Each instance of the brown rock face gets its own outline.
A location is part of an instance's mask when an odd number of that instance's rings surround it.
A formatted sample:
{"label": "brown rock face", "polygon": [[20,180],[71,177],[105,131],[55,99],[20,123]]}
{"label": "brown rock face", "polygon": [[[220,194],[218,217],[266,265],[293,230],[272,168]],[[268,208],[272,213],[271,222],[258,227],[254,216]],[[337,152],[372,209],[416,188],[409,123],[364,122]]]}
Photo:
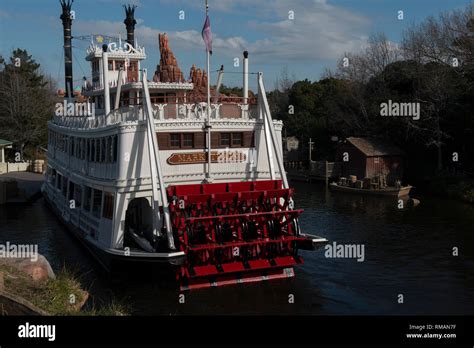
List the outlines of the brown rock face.
{"label": "brown rock face", "polygon": [[199,69],[201,68],[196,68],[195,64],[192,65],[190,72],[190,79],[191,81],[194,85],[194,87],[207,87],[207,81],[208,77],[206,71]]}
{"label": "brown rock face", "polygon": [[166,33],[162,34],[159,34],[160,62],[160,65],[158,66],[152,81],[159,82],[184,82],[183,74],[173,53],[169,47],[168,38]]}

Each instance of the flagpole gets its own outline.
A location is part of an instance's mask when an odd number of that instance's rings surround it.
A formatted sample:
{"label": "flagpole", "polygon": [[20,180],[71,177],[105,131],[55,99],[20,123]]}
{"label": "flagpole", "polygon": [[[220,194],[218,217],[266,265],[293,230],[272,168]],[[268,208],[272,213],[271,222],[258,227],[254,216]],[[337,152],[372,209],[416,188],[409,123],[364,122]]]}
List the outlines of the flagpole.
{"label": "flagpole", "polygon": [[[211,155],[211,127],[210,123],[211,115],[210,89],[210,78],[211,80],[210,71],[210,53],[208,49],[206,49],[207,55],[207,76],[208,74],[207,83],[207,118],[206,125],[207,131],[208,153],[207,179],[208,183],[211,179],[211,164],[212,160]],[[206,0],[206,18],[207,18],[209,10],[208,0]]]}

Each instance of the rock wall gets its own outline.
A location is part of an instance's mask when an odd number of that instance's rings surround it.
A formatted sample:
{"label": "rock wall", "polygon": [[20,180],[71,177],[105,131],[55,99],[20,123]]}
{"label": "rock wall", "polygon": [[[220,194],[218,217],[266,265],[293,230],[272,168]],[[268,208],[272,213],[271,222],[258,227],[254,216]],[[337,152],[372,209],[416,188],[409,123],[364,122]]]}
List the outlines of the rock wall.
{"label": "rock wall", "polygon": [[206,87],[207,89],[207,85],[208,77],[206,71],[196,67],[194,63],[190,70],[190,76],[189,78],[196,88],[197,87]]}
{"label": "rock wall", "polygon": [[153,78],[153,81],[158,82],[167,82],[169,83],[184,82],[183,74],[173,53],[169,46],[168,38],[166,33],[162,34],[159,34],[160,62],[160,65],[157,66],[157,69]]}

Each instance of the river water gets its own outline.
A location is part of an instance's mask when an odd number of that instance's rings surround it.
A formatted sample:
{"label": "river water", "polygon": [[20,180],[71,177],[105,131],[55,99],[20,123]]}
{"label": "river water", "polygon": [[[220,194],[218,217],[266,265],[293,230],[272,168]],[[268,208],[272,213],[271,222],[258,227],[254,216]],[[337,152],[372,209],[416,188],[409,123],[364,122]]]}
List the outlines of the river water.
{"label": "river water", "polygon": [[[85,289],[90,291],[96,306],[110,302],[112,298],[126,305],[127,311],[132,314],[161,314],[165,315],[190,314],[280,314],[351,315],[380,314],[385,315],[457,315],[474,313],[474,206],[449,200],[420,196],[421,203],[418,207],[400,209],[396,199],[355,195],[329,191],[321,184],[292,183],[296,190],[296,207],[306,210],[299,219],[303,232],[325,236],[331,243],[364,245],[364,262],[359,262],[354,258],[328,258],[324,249],[314,252],[299,252],[306,262],[296,268],[296,278],[261,283],[206,289],[184,293],[184,303],[180,303],[179,291],[174,283],[161,281],[152,275],[126,278],[119,281],[110,281],[79,242],[70,236],[41,199],[31,206],[0,206],[0,243],[39,244],[39,251],[48,258],[56,271],[65,266],[77,273]],[[459,256],[453,256],[453,247],[458,247]]]}

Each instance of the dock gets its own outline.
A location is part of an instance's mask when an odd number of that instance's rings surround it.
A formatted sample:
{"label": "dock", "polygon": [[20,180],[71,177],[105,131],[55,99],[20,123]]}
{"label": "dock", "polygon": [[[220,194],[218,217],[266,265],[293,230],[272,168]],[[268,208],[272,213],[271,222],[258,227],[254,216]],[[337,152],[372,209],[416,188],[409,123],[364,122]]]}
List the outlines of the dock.
{"label": "dock", "polygon": [[340,174],[340,163],[335,162],[321,161],[311,161],[310,168],[307,162],[289,162],[284,166],[287,168],[287,172],[288,178],[295,181],[309,182],[313,182],[324,181],[328,185],[329,180],[336,177]]}
{"label": "dock", "polygon": [[32,203],[41,197],[41,187],[44,180],[44,176],[45,175],[31,172],[12,172],[0,175],[0,204],[25,204]]}

